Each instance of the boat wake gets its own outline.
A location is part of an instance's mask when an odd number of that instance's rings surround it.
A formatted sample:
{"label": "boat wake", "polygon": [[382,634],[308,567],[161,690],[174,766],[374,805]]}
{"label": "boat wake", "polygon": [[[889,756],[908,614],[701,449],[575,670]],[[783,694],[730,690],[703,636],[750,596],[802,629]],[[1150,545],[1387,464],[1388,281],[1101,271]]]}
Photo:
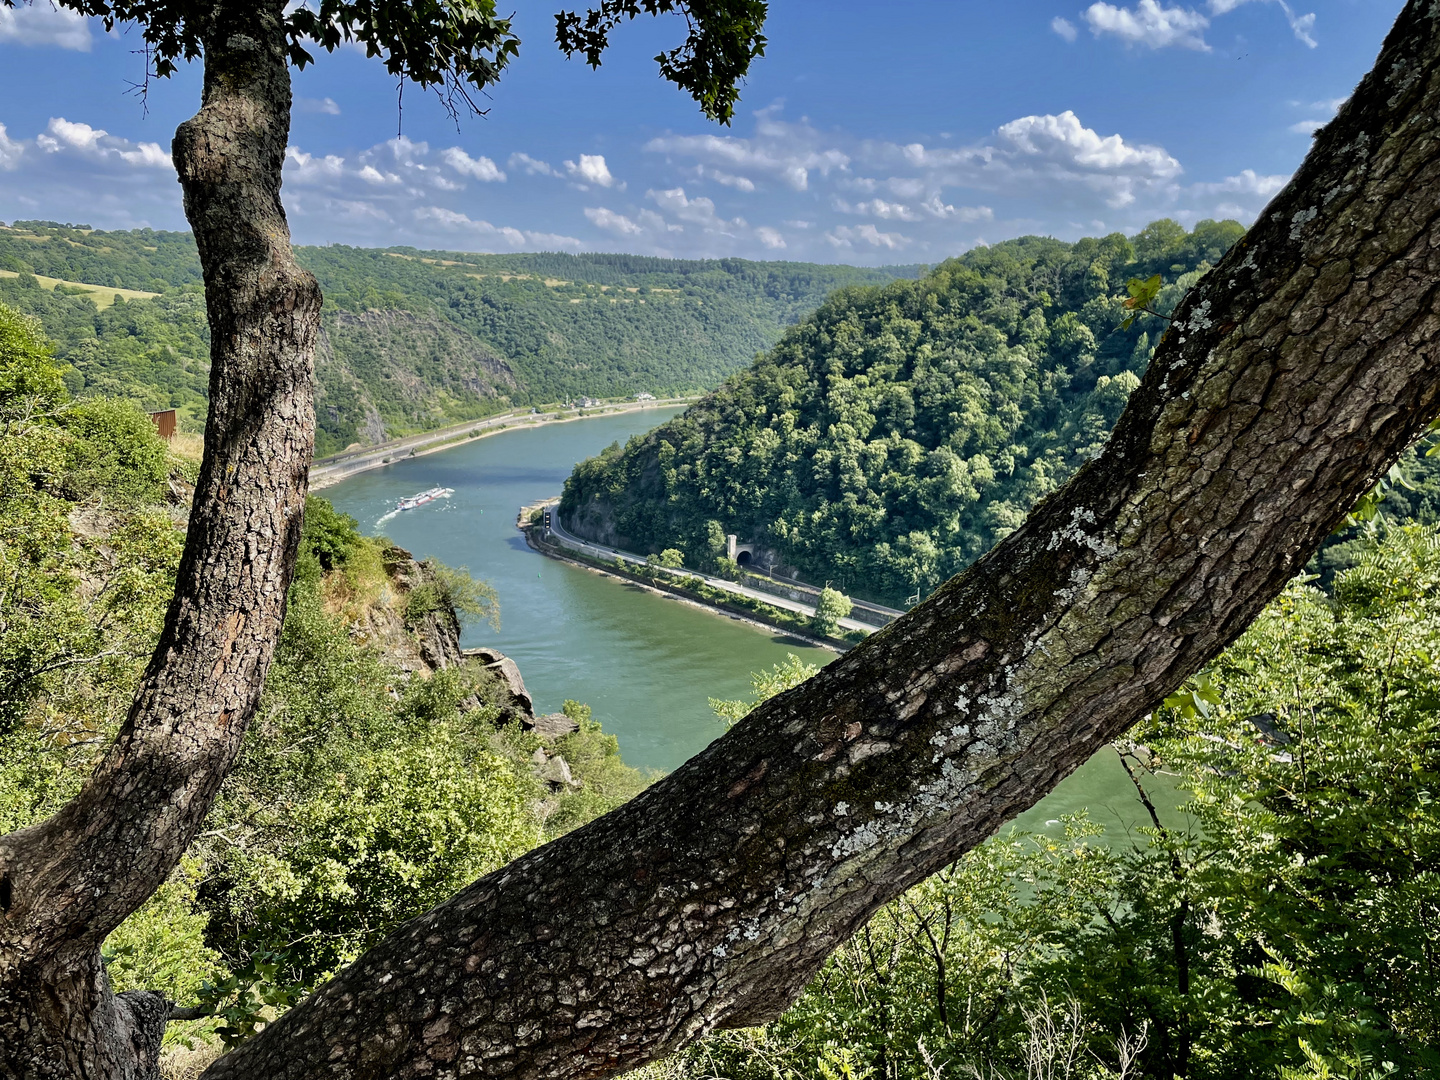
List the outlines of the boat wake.
{"label": "boat wake", "polygon": [[454,494],[455,489],[436,487],[409,497],[402,498],[393,509],[377,520],[376,525],[380,525],[394,518],[403,512],[409,511],[439,499],[447,499]]}

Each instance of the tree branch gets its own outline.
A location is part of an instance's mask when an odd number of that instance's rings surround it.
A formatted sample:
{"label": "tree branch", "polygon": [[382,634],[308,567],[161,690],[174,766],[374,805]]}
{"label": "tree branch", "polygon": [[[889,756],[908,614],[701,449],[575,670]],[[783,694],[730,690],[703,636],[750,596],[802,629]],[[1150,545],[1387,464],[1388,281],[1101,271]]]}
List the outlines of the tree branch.
{"label": "tree branch", "polygon": [[206,1074],[218,1078],[601,1077],[654,1060],[707,1030],[766,1022],[785,1008],[832,950],[884,903],[984,839],[1144,714],[1236,637],[1440,409],[1440,317],[1440,42],[1427,0],[1411,0],[1369,75],[1250,233],[1182,303],[1105,451],[984,559],[806,683],[762,704],[721,739],[624,807],[488,876],[395,933]]}

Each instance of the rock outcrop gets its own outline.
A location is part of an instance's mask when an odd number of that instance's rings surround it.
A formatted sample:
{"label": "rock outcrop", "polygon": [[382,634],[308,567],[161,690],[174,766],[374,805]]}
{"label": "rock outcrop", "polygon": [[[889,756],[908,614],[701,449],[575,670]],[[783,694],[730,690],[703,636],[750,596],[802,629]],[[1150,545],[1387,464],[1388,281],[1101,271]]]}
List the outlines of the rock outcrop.
{"label": "rock outcrop", "polygon": [[508,706],[533,721],[533,703],[517,664],[505,654],[487,647],[460,650],[465,659],[475,660],[484,665],[485,669],[497,678],[509,696]]}

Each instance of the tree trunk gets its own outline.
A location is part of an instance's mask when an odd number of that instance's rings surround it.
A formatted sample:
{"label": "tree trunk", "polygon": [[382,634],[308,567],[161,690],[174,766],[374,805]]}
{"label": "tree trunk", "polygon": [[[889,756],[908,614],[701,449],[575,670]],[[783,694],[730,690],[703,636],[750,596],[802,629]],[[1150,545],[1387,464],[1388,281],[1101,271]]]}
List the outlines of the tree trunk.
{"label": "tree trunk", "polygon": [[[884,902],[958,856],[1041,795],[1235,637],[1437,410],[1440,195],[1440,43],[1432,0],[1411,0],[1371,74],[1255,228],[1183,304],[1103,456],[1034,512],[1027,525],[926,603],[801,686],[765,704],[722,739],[627,806],[489,876],[402,928],[246,1046],[211,1067],[211,1077],[600,1077],[649,1061],[708,1029],[766,1021],[786,1006],[830,951]],[[221,9],[207,45],[205,107],[176,137],[176,157],[204,263],[214,340],[211,415],[191,531],[163,639],[121,736],[81,795],[54,819],[0,841],[0,1075],[145,1077],[162,1023],[154,995],[109,995],[96,955],[100,942],[174,867],[235,755],[279,630],[299,526],[311,432],[309,365],[320,295],[291,259],[278,194],[289,94],[277,2],[260,11]]]}
{"label": "tree trunk", "polygon": [[280,2],[216,4],[206,30],[203,108],[177,131],[173,154],[202,261],[212,337],[210,396],[204,455],[185,549],[162,636],[120,735],[79,796],[52,819],[0,839],[0,1077],[152,1077],[168,1007],[158,994],[111,994],[98,953],[103,939],[165,880],[189,845],[239,749],[278,639],[297,548],[313,441],[312,362],[321,298],[316,281],[294,263],[279,193],[291,98]]}
{"label": "tree trunk", "polygon": [[1250,233],[1184,301],[1102,456],[1036,509],[1024,527],[928,601],[800,686],[760,706],[734,730],[624,807],[488,876],[399,930],[246,1045],[211,1067],[209,1080],[505,1076],[513,1079],[603,1077],[657,1058],[709,1029],[767,1022],[788,1005],[830,952],[886,901],[948,863],[1040,797],[1235,638],[1439,410],[1440,39],[1433,0],[1412,0],[1374,69]]}

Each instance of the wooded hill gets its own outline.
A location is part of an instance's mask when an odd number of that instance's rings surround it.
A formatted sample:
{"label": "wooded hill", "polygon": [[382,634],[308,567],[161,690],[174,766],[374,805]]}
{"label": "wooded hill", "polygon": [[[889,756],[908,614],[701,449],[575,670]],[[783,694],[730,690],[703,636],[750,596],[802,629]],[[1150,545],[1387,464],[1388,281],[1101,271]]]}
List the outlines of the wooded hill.
{"label": "wooded hill", "polygon": [[[515,254],[490,255],[334,246],[298,249],[299,261],[317,275],[326,295],[324,330],[318,351],[317,455],[512,408],[581,396],[610,397],[648,391],[660,395],[708,389],[752,359],[839,286],[884,282],[920,272],[918,267],[860,268],[802,263],[664,259],[622,255]],[[197,253],[191,234],[148,230],[105,232],[50,222],[21,221],[0,229],[0,301],[38,317],[72,371],[66,376],[72,394],[123,397],[150,409],[178,408],[183,423],[197,430],[203,422],[208,374],[208,334]],[[104,286],[154,295],[116,297],[76,286]]]}
{"label": "wooded hill", "polygon": [[[673,421],[579,465],[567,483],[560,513],[574,531],[639,551],[682,548],[693,565],[714,565],[725,532],[764,546],[807,578],[871,599],[900,603],[950,577],[1022,523],[1031,507],[1100,452],[1180,298],[1245,232],[1237,222],[1201,221],[1192,232],[1164,219],[1127,238],[1119,234],[1069,243],[1031,236],[972,251],[917,280],[839,291],[768,353]],[[1433,521],[1440,510],[1440,485],[1427,482],[1420,491],[1393,490],[1396,513]],[[1159,274],[1164,284],[1152,308],[1125,330],[1127,281]]]}

